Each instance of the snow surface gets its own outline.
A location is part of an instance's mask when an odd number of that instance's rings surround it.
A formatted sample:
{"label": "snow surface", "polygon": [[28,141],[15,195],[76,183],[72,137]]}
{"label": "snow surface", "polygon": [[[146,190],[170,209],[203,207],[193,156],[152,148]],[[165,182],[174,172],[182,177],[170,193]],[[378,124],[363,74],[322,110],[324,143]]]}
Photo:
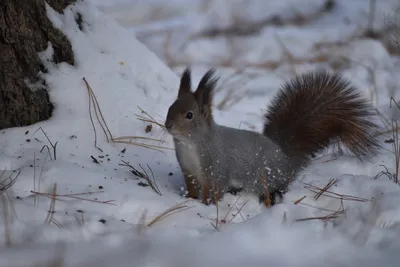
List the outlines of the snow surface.
{"label": "snow surface", "polygon": [[[62,15],[48,7],[48,17],[70,40],[75,54],[76,66],[51,63],[52,46],[40,54],[49,72],[42,75],[51,89],[50,97],[55,105],[54,116],[46,122],[2,131],[0,169],[5,170],[2,179],[21,171],[15,183],[1,199],[0,244],[5,244],[0,251],[0,266],[244,266],[397,266],[399,257],[400,188],[385,176],[373,179],[386,166],[391,173],[395,171],[395,162],[391,144],[385,144],[381,154],[367,163],[361,163],[348,155],[332,161],[329,154],[317,159],[292,186],[282,203],[268,210],[252,195],[237,196],[227,195],[218,206],[205,206],[196,201],[186,202],[188,208],[162,219],[149,227],[144,226],[161,213],[177,204],[185,202],[182,177],[173,151],[168,149],[155,150],[127,144],[109,143],[95,118],[98,145],[103,152],[94,147],[94,132],[90,121],[88,92],[82,77],[87,80],[95,94],[105,120],[114,137],[137,136],[155,138],[163,141],[137,140],[133,141],[173,148],[171,137],[155,124],[149,134],[144,131],[148,124],[137,119],[141,108],[163,123],[168,107],[176,97],[179,75],[186,64],[176,64],[172,70],[163,62],[163,39],[155,33],[167,29],[180,29],[173,39],[171,53],[174,58],[185,59],[192,65],[196,83],[207,68],[229,56],[229,43],[220,38],[183,41],[187,37],[215,25],[227,26],[237,18],[238,10],[243,18],[259,19],[266,15],[278,13],[288,17],[295,6],[299,12],[307,13],[324,1],[308,0],[300,7],[297,1],[233,1],[231,5],[224,1],[167,1],[119,1],[93,0],[68,7]],[[237,63],[281,60],[282,48],[275,37],[277,33],[293,55],[301,57],[312,54],[311,48],[316,41],[339,40],[367,21],[368,1],[340,1],[333,13],[305,26],[266,27],[256,36],[241,39],[235,44],[241,52]],[[262,124],[262,112],[281,84],[292,75],[288,63],[275,70],[249,68],[248,79],[230,81],[216,96],[216,121],[221,124],[260,131]],[[372,88],[367,68],[374,70],[378,98],[373,98],[376,106],[388,118],[397,113],[389,108],[389,96],[398,97],[400,63],[397,57],[390,55],[379,41],[359,40],[337,50],[338,56],[351,58],[342,73],[370,97]],[[339,209],[342,201],[321,196],[317,201],[303,183],[310,183],[323,188],[332,177],[341,179],[331,190],[343,194],[375,200],[366,202],[343,201],[346,213],[337,220],[325,222],[313,220],[299,222],[295,220],[327,215]],[[149,166],[154,174],[161,196],[148,187],[139,186],[140,182],[147,183],[132,174],[127,167],[121,166],[121,160],[127,161],[137,168]],[[396,1],[378,1],[375,27],[383,28],[385,16],[396,8]],[[52,221],[47,220],[52,200],[31,191],[52,194],[55,183],[57,195],[92,193],[77,196],[84,199],[61,197],[55,201]],[[231,89],[244,88],[238,102],[217,110],[217,105]],[[57,142],[56,158],[44,146],[49,144],[40,127],[53,143]],[[322,65],[298,64],[297,72],[318,68]],[[155,9],[164,11],[158,19],[145,15]],[[77,12],[83,15],[83,31],[76,24]],[[217,70],[225,76],[233,73],[231,68],[222,67]],[[227,222],[215,226],[216,217]],[[306,196],[298,205],[293,202]]]}

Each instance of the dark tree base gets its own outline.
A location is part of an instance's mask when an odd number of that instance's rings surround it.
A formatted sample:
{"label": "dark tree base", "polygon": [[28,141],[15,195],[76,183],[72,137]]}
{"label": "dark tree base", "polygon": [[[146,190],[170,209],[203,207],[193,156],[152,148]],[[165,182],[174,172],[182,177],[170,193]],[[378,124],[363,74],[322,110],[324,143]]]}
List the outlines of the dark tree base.
{"label": "dark tree base", "polygon": [[[74,57],[71,45],[65,35],[53,27],[52,23],[47,18],[45,7],[45,0],[2,0],[0,3],[0,129],[30,125],[51,118],[54,107],[49,98],[47,90],[47,85],[38,77],[39,71],[46,72],[37,53],[46,49],[49,41],[53,44],[54,52],[53,60],[55,63],[64,62],[74,65]],[[64,8],[76,0],[46,0],[47,3],[58,12],[62,12]],[[39,89],[32,90],[27,86],[26,82],[33,84],[40,83],[41,85]]]}

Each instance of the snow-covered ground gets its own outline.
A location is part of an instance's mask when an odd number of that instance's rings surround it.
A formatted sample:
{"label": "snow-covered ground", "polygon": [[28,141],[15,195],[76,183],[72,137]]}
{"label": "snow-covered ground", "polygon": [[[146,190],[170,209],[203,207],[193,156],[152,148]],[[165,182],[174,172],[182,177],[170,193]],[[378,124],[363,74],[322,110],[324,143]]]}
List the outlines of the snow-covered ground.
{"label": "snow-covered ground", "polygon": [[[221,87],[215,98],[216,121],[221,124],[261,131],[263,111],[282,83],[297,73],[322,67],[340,72],[364,91],[387,120],[398,116],[397,108],[390,108],[390,96],[399,101],[400,77],[400,60],[384,41],[352,37],[369,23],[369,0],[337,0],[334,8],[317,17],[312,17],[325,1],[320,0],[286,1],[233,1],[91,0],[71,6],[61,15],[48,8],[48,17],[70,40],[75,54],[76,66],[51,63],[52,46],[40,54],[50,72],[43,75],[51,89],[50,96],[55,106],[54,116],[50,120],[30,126],[3,130],[0,141],[0,169],[5,170],[1,177],[3,184],[17,176],[11,188],[1,194],[0,239],[0,266],[232,266],[398,266],[400,244],[400,188],[381,171],[395,172],[395,157],[391,143],[384,142],[392,137],[391,133],[380,137],[383,147],[379,156],[366,163],[361,163],[348,155],[333,160],[329,150],[304,171],[281,202],[268,210],[251,195],[226,195],[220,204],[207,206],[183,198],[184,188],[183,179],[176,161],[171,138],[159,125],[139,120],[149,115],[162,124],[169,106],[176,97],[180,72],[188,65],[192,66],[195,83],[209,67],[216,67],[222,76]],[[221,34],[211,38],[203,37],[205,32],[215,28],[230,28],[234,25],[247,25],[272,16],[289,24],[282,26],[267,25],[254,34],[232,38]],[[386,27],[400,4],[396,1],[382,0],[377,2],[374,25],[377,30]],[[95,105],[83,78],[87,81],[91,88],[114,140],[124,136],[138,136],[130,141],[153,147],[109,142],[96,116]],[[325,196],[315,199],[307,184],[323,188],[332,177],[340,180],[329,190],[354,198],[341,200]],[[154,178],[161,194],[157,194],[146,181],[134,175],[127,166],[121,166],[122,160]],[[335,220],[320,221],[312,218],[327,216],[342,208],[346,211]],[[83,16],[82,31],[76,21],[78,12]],[[175,211],[155,220],[161,213],[175,207]]]}

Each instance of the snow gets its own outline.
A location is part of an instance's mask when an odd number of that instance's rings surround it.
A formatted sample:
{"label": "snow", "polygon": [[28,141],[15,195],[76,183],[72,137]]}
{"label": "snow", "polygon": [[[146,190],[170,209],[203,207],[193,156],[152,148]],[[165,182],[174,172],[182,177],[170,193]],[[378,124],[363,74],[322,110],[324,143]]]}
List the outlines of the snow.
{"label": "snow", "polygon": [[[62,15],[47,7],[48,18],[70,39],[75,55],[76,66],[63,63],[55,65],[51,62],[52,48],[51,43],[40,55],[49,71],[41,74],[50,88],[50,97],[56,108],[52,119],[29,126],[3,130],[0,141],[0,169],[6,170],[2,178],[19,175],[15,183],[1,199],[0,238],[0,266],[49,266],[58,262],[63,266],[318,266],[395,266],[399,258],[400,188],[385,175],[375,178],[386,166],[392,174],[395,170],[395,161],[391,144],[382,143],[384,148],[379,156],[364,164],[347,155],[333,161],[328,153],[314,161],[293,184],[281,203],[268,210],[259,204],[257,198],[249,195],[233,196],[227,194],[219,205],[204,206],[197,201],[188,201],[182,196],[184,184],[173,150],[167,149],[154,150],[134,145],[108,142],[92,110],[100,151],[94,145],[94,133],[89,114],[89,96],[83,78],[90,84],[113,137],[138,136],[157,139],[162,141],[139,139],[135,141],[169,148],[173,147],[172,138],[154,123],[150,133],[144,132],[148,123],[136,119],[143,109],[163,124],[169,105],[176,99],[180,71],[188,64],[193,67],[193,85],[197,82],[208,68],[232,56],[231,43],[222,38],[184,40],[212,26],[228,26],[237,20],[238,10],[242,21],[249,18],[256,20],[277,13],[289,18],[294,5],[301,14],[308,14],[324,1],[308,0],[300,7],[296,1],[236,1],[228,6],[227,1],[175,1],[122,1],[91,0],[68,7]],[[349,1],[339,0],[334,12],[304,26],[266,27],[258,35],[240,38],[234,42],[236,56],[233,63],[246,70],[240,81],[223,79],[224,87],[216,96],[214,116],[219,124],[261,131],[263,111],[282,83],[292,75],[290,64],[283,64],[272,70],[255,68],[251,63],[283,60],[282,46],[276,39],[277,35],[295,57],[306,57],[313,54],[313,45],[318,42],[340,40],[368,21],[368,1]],[[380,41],[361,39],[334,50],[338,58],[350,59],[341,72],[374,101],[374,105],[389,119],[398,113],[389,107],[390,97],[398,98],[400,60],[388,52]],[[365,198],[373,201],[342,201],[347,212],[334,221],[323,222],[318,220],[296,221],[305,218],[324,216],[338,210],[342,204],[340,200],[322,196],[316,201],[313,193],[304,187],[306,182],[323,188],[332,177],[341,179],[331,190],[337,193]],[[134,176],[127,167],[120,165],[122,159],[140,170],[139,164],[150,174],[147,163],[152,171],[162,195],[156,194],[151,188],[137,185],[146,182]],[[167,66],[163,48],[163,39],[155,32],[178,29],[171,42],[171,55],[178,60],[172,69]],[[396,1],[377,1],[376,28],[384,27],[385,14],[390,14],[396,7]],[[91,193],[76,196],[83,199],[60,197],[54,203],[54,214],[49,213],[52,200],[31,192],[52,194],[55,183],[57,195]],[[151,226],[144,226],[168,208],[183,203],[189,207],[156,222]],[[230,90],[240,96],[238,101],[225,107],[216,108]],[[297,73],[330,65],[305,63],[296,65]],[[235,71],[222,65],[217,72],[226,78]],[[83,16],[83,31],[79,30],[75,19],[78,12]],[[57,142],[56,159],[43,131],[53,143]],[[371,84],[369,68],[374,70],[376,89]],[[216,216],[228,222],[215,225]],[[152,10],[157,9],[160,14],[155,20]],[[298,205],[293,202],[307,196]],[[390,139],[390,134],[380,140]]]}

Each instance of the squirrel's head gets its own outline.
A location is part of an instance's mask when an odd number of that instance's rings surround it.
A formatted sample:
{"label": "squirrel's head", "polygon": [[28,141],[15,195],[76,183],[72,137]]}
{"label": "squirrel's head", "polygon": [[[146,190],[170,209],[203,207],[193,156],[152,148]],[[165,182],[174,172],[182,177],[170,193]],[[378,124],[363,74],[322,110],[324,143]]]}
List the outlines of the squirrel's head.
{"label": "squirrel's head", "polygon": [[179,90],[177,99],[174,102],[170,107],[168,111],[167,117],[165,122],[165,126],[168,132],[178,139],[185,139],[191,135],[207,129],[213,123],[212,112],[212,105],[213,91],[219,78],[212,77],[214,76],[215,69],[208,70],[200,81],[195,92],[191,92],[191,73],[189,68],[186,68],[181,77]]}

